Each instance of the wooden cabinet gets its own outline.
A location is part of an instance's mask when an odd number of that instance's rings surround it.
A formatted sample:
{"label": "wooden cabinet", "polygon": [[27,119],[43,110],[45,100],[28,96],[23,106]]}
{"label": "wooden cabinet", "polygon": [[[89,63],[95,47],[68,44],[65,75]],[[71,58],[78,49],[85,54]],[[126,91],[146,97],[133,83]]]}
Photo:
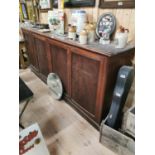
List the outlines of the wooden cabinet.
{"label": "wooden cabinet", "polygon": [[77,44],[73,44],[69,43],[64,40],[60,40],[52,38],[49,38],[49,36],[44,34],[38,34],[36,32],[32,33],[25,33],[24,37],[27,42],[27,47],[29,51],[29,56],[31,60],[32,65],[39,69],[37,74],[45,83],[47,75],[51,72],[57,73],[59,76],[61,78],[64,90],[64,98],[67,102],[93,125],[98,129],[101,122],[108,112],[111,103],[112,97],[113,92],[119,68],[123,65],[131,65],[131,61],[134,55],[134,48],[128,48],[127,51],[112,55],[109,55],[105,52],[99,51],[98,53],[90,48],[81,46]]}

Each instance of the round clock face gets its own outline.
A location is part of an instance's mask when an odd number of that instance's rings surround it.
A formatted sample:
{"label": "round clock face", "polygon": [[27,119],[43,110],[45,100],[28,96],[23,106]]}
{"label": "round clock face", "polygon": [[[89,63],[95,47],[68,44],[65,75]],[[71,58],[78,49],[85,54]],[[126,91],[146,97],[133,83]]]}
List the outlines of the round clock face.
{"label": "round clock face", "polygon": [[116,25],[116,20],[114,16],[114,15],[111,14],[111,13],[107,13],[102,15],[101,16],[98,21],[97,24],[96,31],[98,37],[100,37],[98,38],[103,37],[104,34],[108,34],[110,35],[114,32]]}

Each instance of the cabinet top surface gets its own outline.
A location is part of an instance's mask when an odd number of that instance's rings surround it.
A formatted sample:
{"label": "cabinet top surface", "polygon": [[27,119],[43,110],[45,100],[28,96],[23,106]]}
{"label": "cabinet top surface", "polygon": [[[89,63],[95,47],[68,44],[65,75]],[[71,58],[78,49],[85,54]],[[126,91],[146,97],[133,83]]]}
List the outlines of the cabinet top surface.
{"label": "cabinet top surface", "polygon": [[79,41],[74,41],[67,38],[69,37],[60,36],[53,34],[50,32],[42,33],[44,32],[39,32],[37,29],[23,26],[20,27],[22,28],[29,31],[33,32],[51,39],[59,41],[67,44],[73,46],[88,50],[93,52],[108,56],[110,56],[117,55],[117,54],[129,51],[134,50],[135,46],[134,47],[134,43],[131,43],[133,42],[127,44],[125,48],[119,49],[121,48],[115,48],[115,44],[113,43],[105,45],[100,44],[97,40],[96,42],[90,44],[84,45],[80,44]]}

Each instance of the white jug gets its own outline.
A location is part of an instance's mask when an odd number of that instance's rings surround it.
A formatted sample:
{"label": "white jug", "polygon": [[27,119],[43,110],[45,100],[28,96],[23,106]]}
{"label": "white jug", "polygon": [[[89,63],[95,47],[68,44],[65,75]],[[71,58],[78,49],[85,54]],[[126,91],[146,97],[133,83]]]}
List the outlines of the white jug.
{"label": "white jug", "polygon": [[128,39],[128,32],[117,32],[115,36],[116,46],[114,47],[119,48],[124,48],[126,46]]}

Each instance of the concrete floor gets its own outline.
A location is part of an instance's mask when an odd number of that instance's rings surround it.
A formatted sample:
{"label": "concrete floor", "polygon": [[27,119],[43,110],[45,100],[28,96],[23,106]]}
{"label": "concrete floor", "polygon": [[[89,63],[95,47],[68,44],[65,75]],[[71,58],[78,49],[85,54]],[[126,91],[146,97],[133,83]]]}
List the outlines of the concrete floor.
{"label": "concrete floor", "polygon": [[[46,84],[44,84],[34,73],[33,74],[29,68],[25,70],[20,70],[20,76],[25,82],[32,91],[33,91],[34,95],[32,99],[29,103],[22,117],[20,122],[26,127],[36,122],[38,123],[40,127],[51,155],[114,155],[116,154],[101,144],[99,142],[99,132],[92,126],[82,117],[78,113],[62,100],[60,101],[56,101],[51,97],[50,92]],[[24,103],[24,101],[20,106],[20,111]]]}

